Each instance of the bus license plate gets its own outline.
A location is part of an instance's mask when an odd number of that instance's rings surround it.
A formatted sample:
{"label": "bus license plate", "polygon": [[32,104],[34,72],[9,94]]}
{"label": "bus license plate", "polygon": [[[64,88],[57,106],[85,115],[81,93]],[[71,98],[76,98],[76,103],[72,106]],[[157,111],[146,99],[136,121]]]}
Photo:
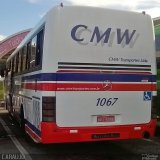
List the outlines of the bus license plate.
{"label": "bus license plate", "polygon": [[97,116],[97,122],[115,122],[115,116]]}

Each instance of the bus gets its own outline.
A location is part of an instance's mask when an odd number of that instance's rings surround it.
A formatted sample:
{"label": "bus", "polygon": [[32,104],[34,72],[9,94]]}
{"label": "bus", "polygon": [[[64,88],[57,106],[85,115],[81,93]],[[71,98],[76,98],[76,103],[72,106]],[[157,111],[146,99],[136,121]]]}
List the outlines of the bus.
{"label": "bus", "polygon": [[139,13],[94,7],[74,6],[65,6],[61,5],[51,9],[30,33],[26,37],[14,52],[10,56],[7,61],[6,76],[6,104],[10,113],[16,117],[24,130],[35,142],[44,144],[53,143],[63,143],[130,139],[139,139],[144,137],[148,138],[154,136],[156,124],[157,123],[154,112],[156,92],[156,62],[153,25],[151,17],[144,13]]}
{"label": "bus", "polygon": [[[159,20],[155,20],[155,42],[156,46],[157,58],[156,56],[157,64],[157,114],[159,118],[160,116],[160,100],[159,102],[160,94],[160,55],[159,57],[160,49],[160,27]],[[160,126],[160,119],[158,119],[158,129]]]}

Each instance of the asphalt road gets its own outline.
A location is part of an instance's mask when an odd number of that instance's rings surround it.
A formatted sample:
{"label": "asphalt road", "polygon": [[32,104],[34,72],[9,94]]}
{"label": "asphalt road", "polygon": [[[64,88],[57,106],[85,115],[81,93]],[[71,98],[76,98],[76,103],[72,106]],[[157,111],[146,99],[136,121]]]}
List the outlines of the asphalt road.
{"label": "asphalt road", "polygon": [[17,123],[13,121],[11,117],[4,110],[0,109],[0,160],[14,159],[38,160],[160,160],[160,137],[156,137],[151,140],[141,139],[143,140],[133,140],[113,141],[85,143],[58,144],[47,145],[37,144],[33,142],[23,134]]}

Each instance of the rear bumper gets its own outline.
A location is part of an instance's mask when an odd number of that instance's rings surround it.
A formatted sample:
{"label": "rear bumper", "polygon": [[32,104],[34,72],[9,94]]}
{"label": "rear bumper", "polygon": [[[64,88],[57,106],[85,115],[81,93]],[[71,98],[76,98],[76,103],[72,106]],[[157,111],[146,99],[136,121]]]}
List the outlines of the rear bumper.
{"label": "rear bumper", "polygon": [[146,134],[146,132],[151,136],[149,137],[153,137],[155,133],[155,129],[157,124],[157,120],[152,119],[149,123],[145,124],[133,125],[113,126],[97,127],[91,127],[65,128],[61,128],[57,127],[55,123],[50,123],[42,122],[41,125],[41,143],[47,144],[48,143],[57,143],[76,142],[97,141],[113,140],[130,139],[138,139],[143,138],[145,132]]}

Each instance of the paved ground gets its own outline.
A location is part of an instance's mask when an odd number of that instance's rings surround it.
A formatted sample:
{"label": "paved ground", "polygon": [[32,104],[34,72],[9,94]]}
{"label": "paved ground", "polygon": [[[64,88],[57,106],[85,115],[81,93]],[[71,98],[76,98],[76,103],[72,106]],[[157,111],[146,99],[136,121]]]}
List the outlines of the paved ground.
{"label": "paved ground", "polygon": [[21,131],[19,127],[4,110],[0,109],[0,160],[14,159],[39,160],[160,160],[160,137],[156,137],[151,140],[136,140],[114,141],[110,142],[110,141],[105,142],[87,143],[60,144],[46,145],[36,144],[31,141],[27,138],[25,136]]}

